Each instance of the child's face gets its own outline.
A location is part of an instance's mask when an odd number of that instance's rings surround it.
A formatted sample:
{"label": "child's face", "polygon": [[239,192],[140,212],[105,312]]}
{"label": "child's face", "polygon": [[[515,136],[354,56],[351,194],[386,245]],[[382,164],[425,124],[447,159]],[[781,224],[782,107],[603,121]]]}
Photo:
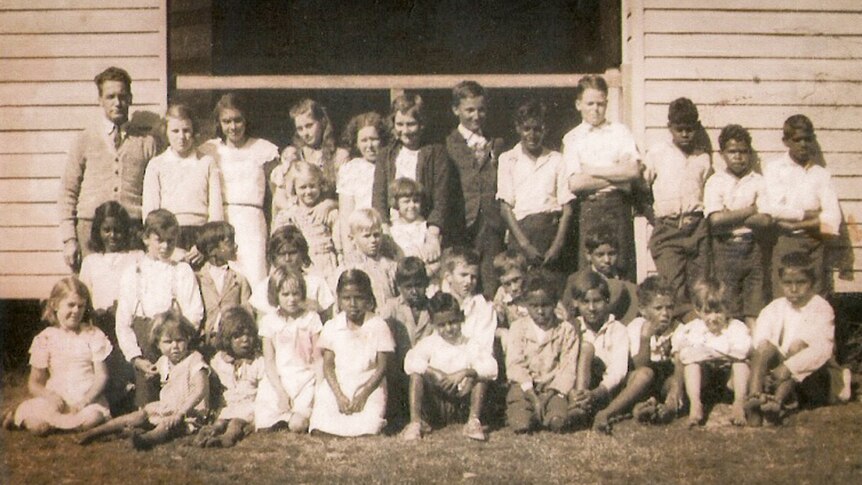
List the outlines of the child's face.
{"label": "child's face", "polygon": [[591,289],[586,292],[582,298],[576,300],[576,305],[580,315],[588,325],[595,328],[599,327],[607,320],[608,314],[608,302],[599,289]]}
{"label": "child's face", "polygon": [[118,252],[121,248],[125,233],[124,229],[117,218],[108,216],[104,219],[99,229],[99,234],[106,252]]}
{"label": "child's face", "polygon": [[453,108],[453,112],[459,120],[459,123],[472,132],[481,132],[484,125],[487,113],[486,101],[484,96],[478,96],[474,97],[468,97],[460,99],[459,104]]}
{"label": "child's face", "polygon": [[295,316],[299,314],[303,311],[303,306],[304,300],[297,284],[291,281],[285,281],[279,291],[278,296],[279,307],[289,316]]}
{"label": "child's face", "polygon": [[671,323],[674,305],[671,297],[667,295],[656,295],[650,304],[642,306],[641,310],[642,316],[658,327],[659,331],[666,329]]}
{"label": "child's face", "polygon": [[87,300],[76,294],[70,293],[59,301],[56,305],[55,310],[59,326],[62,329],[72,331],[78,331],[86,309]]}
{"label": "child's face", "polygon": [[715,309],[701,308],[697,308],[696,311],[697,315],[705,322],[708,329],[713,334],[718,335],[729,325],[729,319],[726,313]]}
{"label": "child's face", "polygon": [[236,260],[238,246],[233,238],[227,238],[221,240],[217,246],[212,251],[210,257],[219,263],[223,264],[227,262]]}
{"label": "child's face", "polygon": [[477,265],[470,265],[463,262],[458,262],[452,271],[446,274],[446,278],[454,294],[461,299],[471,296],[475,294],[478,282],[479,269]]}
{"label": "child's face", "polygon": [[809,301],[814,294],[814,285],[810,278],[803,270],[795,268],[785,268],[780,279],[780,282],[784,295],[791,304],[795,306],[803,306]]}
{"label": "child's face", "polygon": [[529,153],[537,156],[542,152],[545,133],[545,125],[538,120],[527,120],[524,122],[516,125],[516,130],[519,136],[521,145],[524,150]]}
{"label": "child's face", "polygon": [[274,266],[278,267],[285,266],[297,269],[302,269],[303,258],[301,253],[298,249],[292,248],[285,248],[285,249],[277,253],[274,258]]}
{"label": "child's face", "polygon": [[368,161],[374,163],[377,159],[380,146],[380,137],[377,128],[373,126],[365,126],[358,131],[357,136],[357,148],[363,158]]}
{"label": "child's face", "polygon": [[219,116],[219,121],[221,129],[228,141],[234,145],[240,145],[245,141],[246,135],[246,121],[243,115],[239,110],[229,108],[220,110]]}
{"label": "child's face", "polygon": [[598,126],[604,123],[607,109],[607,95],[603,92],[599,90],[591,88],[587,88],[575,102],[576,108],[581,115],[583,121],[591,125]]}
{"label": "child's face", "polygon": [[427,282],[420,280],[409,280],[398,285],[398,291],[404,298],[408,305],[415,308],[424,306],[427,299],[426,295],[427,287]]}
{"label": "child's face", "polygon": [[403,114],[397,110],[394,117],[394,129],[395,135],[399,142],[407,148],[413,150],[418,149],[421,143],[422,124],[414,117],[412,113]]}
{"label": "child's face", "polygon": [[231,350],[234,356],[240,358],[252,357],[254,350],[254,336],[248,331],[243,331],[243,332],[232,337],[230,341]]}
{"label": "child's face", "polygon": [[159,338],[158,347],[161,354],[167,356],[172,364],[177,364],[183,360],[188,354],[189,350],[188,345],[188,340],[184,337],[180,335],[171,335],[172,332],[166,332]]}
{"label": "child's face", "polygon": [[609,277],[615,273],[618,259],[618,252],[616,248],[609,244],[601,244],[588,255],[591,264],[594,269],[601,274]]}
{"label": "child's face", "polygon": [[300,140],[307,146],[316,149],[320,147],[322,141],[323,127],[321,122],[312,117],[311,113],[301,113],[294,120],[296,127],[296,132]]}
{"label": "child's face", "polygon": [[445,341],[454,345],[458,344],[462,334],[461,330],[463,322],[463,317],[457,317],[450,320],[438,322],[435,324],[435,328],[438,334]]}
{"label": "child's face", "polygon": [[410,196],[406,197],[402,197],[398,198],[398,211],[400,218],[406,222],[413,222],[421,218],[421,199],[417,196]]}
{"label": "child's face", "polygon": [[816,139],[813,132],[805,129],[795,129],[791,136],[783,140],[784,145],[788,148],[788,153],[793,160],[800,164],[805,164],[811,159],[815,146]]}
{"label": "child's face", "polygon": [[148,256],[152,259],[164,262],[169,262],[176,246],[176,236],[167,236],[163,237],[155,232],[151,232],[143,237],[143,241],[145,245]]}
{"label": "child's face", "polygon": [[172,150],[182,157],[188,156],[194,148],[194,128],[192,120],[168,117],[166,127],[168,140]]}
{"label": "child's face", "polygon": [[348,320],[356,324],[361,324],[364,320],[365,313],[371,310],[372,306],[371,301],[366,293],[358,285],[352,284],[346,284],[338,295],[338,300],[339,306],[345,313]]}
{"label": "child's face", "polygon": [[107,119],[119,126],[127,121],[129,109],[132,103],[132,94],[123,81],[107,80],[102,83],[100,87],[99,102],[104,112]]}
{"label": "child's face", "polygon": [[669,123],[669,130],[672,136],[672,142],[681,150],[685,153],[691,153],[694,148],[694,137],[698,127],[697,124],[681,123]]}
{"label": "child's face", "polygon": [[382,231],[378,224],[369,228],[358,228],[351,233],[351,237],[357,249],[363,254],[373,258],[379,255],[380,248],[382,237]]}
{"label": "child's face", "polygon": [[726,142],[724,150],[722,150],[721,155],[729,171],[737,177],[741,177],[745,175],[750,171],[752,158],[751,155],[751,150],[748,144],[744,141],[731,139]]}
{"label": "child's face", "polygon": [[305,174],[299,174],[295,179],[294,186],[299,200],[305,207],[312,207],[316,205],[320,199],[321,193],[320,181],[316,177]]}
{"label": "child's face", "polygon": [[554,311],[557,303],[550,297],[546,291],[542,290],[527,292],[523,301],[528,313],[531,318],[540,328],[547,329],[556,326],[558,322]]}
{"label": "child's face", "polygon": [[524,274],[520,268],[513,268],[509,270],[499,278],[499,283],[504,290],[513,300],[521,297],[523,293],[524,283]]}

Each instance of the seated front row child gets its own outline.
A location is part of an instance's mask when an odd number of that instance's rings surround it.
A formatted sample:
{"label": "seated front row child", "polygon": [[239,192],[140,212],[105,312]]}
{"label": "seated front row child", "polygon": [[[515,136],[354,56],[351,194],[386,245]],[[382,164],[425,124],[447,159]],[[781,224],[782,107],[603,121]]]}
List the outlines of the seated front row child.
{"label": "seated front row child", "polygon": [[[569,394],[575,387],[579,370],[589,370],[589,362],[579,362],[580,340],[577,329],[567,321],[558,319],[555,310],[560,297],[559,279],[544,272],[530,274],[527,280],[522,301],[529,315],[512,322],[507,336],[506,371],[510,385],[507,397],[507,422],[515,433],[526,433],[538,426],[557,432],[563,431],[568,423]],[[580,384],[585,385],[587,374],[580,378]]]}
{"label": "seated front row child", "polygon": [[467,438],[484,441],[487,437],[480,419],[488,383],[497,377],[497,364],[490,351],[467,339],[461,332],[464,316],[456,299],[447,293],[437,292],[429,302],[435,332],[422,339],[408,352],[404,362],[404,370],[410,377],[410,423],[401,433],[402,439],[413,440],[421,438],[423,433],[430,432],[430,425],[441,426],[463,417],[463,411],[468,408],[468,418],[462,432]]}
{"label": "seated front row child", "polygon": [[265,314],[259,321],[259,334],[262,340],[265,374],[265,379],[260,384],[255,402],[255,425],[257,429],[270,428],[280,423],[293,432],[306,432],[314,398],[315,368],[320,359],[317,343],[321,333],[322,325],[318,314],[306,308],[306,286],[302,274],[290,268],[278,267],[269,276],[268,300],[278,310]]}
{"label": "seated front row child", "polygon": [[201,447],[231,447],[253,430],[255,400],[259,384],[264,375],[264,362],[261,352],[257,329],[253,316],[244,307],[234,307],[224,310],[216,341],[217,352],[210,361],[210,365],[218,380],[219,387],[215,395],[220,396],[214,404],[219,410],[218,417],[214,424],[202,428],[194,442]]}
{"label": "seated front row child", "polygon": [[50,325],[35,337],[30,348],[30,373],[27,387],[32,396],[3,417],[3,428],[20,427],[38,435],[44,435],[53,430],[87,430],[111,417],[103,392],[108,380],[108,370],[105,362],[113,348],[103,332],[93,325],[92,318],[93,311],[89,293],[85,285],[75,277],[66,277],[55,284],[48,299],[42,319]]}
{"label": "seated front row child", "polygon": [[629,375],[640,376],[627,382],[627,388],[640,389],[640,399],[647,398],[634,406],[633,412],[634,418],[641,422],[666,423],[675,418],[683,403],[684,388],[682,367],[678,365],[672,351],[672,337],[680,325],[680,320],[673,318],[674,306],[674,289],[664,284],[659,276],[653,275],[644,280],[638,287],[638,299],[641,305],[640,316],[628,324],[629,346],[631,359],[635,369]]}
{"label": "seated front row child", "polygon": [[761,311],[755,326],[753,341],[754,350],[751,367],[750,397],[747,407],[752,425],[759,425],[763,417],[774,423],[779,423],[783,413],[793,402],[797,390],[805,397],[823,397],[825,389],[818,388],[818,382],[833,355],[835,326],[833,309],[825,299],[816,294],[815,285],[817,270],[814,260],[805,253],[797,252],[783,256],[778,272],[784,296],[774,300]]}
{"label": "seated front row child", "polygon": [[157,346],[161,355],[154,365],[160,379],[161,388],[158,400],[147,404],[135,412],[113,419],[78,436],[78,443],[84,445],[102,436],[118,434],[130,428],[144,432],[135,432],[131,438],[133,446],[137,449],[148,449],[154,445],[166,442],[176,437],[192,433],[201,427],[208,411],[209,371],[202,355],[190,347],[197,334],[197,329],[184,317],[175,311],[168,311],[156,315],[153,320],[150,345]]}
{"label": "seated front row child", "polygon": [[247,304],[251,294],[250,285],[244,276],[231,268],[229,263],[236,260],[237,246],[235,242],[235,230],[231,224],[223,221],[205,223],[200,229],[195,246],[205,259],[204,265],[197,273],[205,314],[205,319],[201,331],[201,352],[210,358],[216,350],[220,323],[224,311],[229,308]]}
{"label": "seated front row child", "polygon": [[421,258],[426,265],[427,272],[431,275],[435,275],[439,267],[439,259],[441,252],[439,237],[429,233],[428,224],[423,215],[422,201],[425,199],[423,186],[416,181],[406,177],[396,178],[389,189],[390,199],[390,207],[397,210],[399,217],[394,219],[389,230],[396,247],[398,259],[408,256],[415,256]]}
{"label": "seated front row child", "polygon": [[689,426],[702,425],[705,417],[702,395],[704,391],[721,396],[726,389],[733,392],[731,423],[738,426],[746,425],[745,406],[747,395],[749,373],[748,358],[751,351],[751,336],[746,324],[729,316],[727,310],[724,285],[715,279],[699,280],[692,289],[693,301],[697,317],[683,326],[673,336],[673,352],[678,354],[679,362],[684,368],[685,389],[689,402]]}
{"label": "seated front row child", "polygon": [[577,277],[568,281],[566,292],[572,296],[572,300],[578,314],[577,325],[582,338],[581,351],[584,355],[582,362],[590,362],[589,384],[580,384],[569,395],[570,411],[570,418],[575,426],[583,426],[593,418],[593,429],[605,432],[610,430],[611,411],[601,412],[613,399],[628,371],[629,350],[627,329],[609,311],[609,289],[606,279],[595,272],[577,273]]}
{"label": "seated front row child", "polygon": [[385,321],[373,313],[375,309],[375,298],[370,277],[363,270],[350,269],[340,275],[336,289],[340,313],[325,324],[317,343],[323,354],[323,380],[317,384],[310,422],[310,430],[333,435],[346,436],[372,435],[380,432],[386,423],[384,416],[387,397],[385,375],[388,363],[395,348],[394,340]]}

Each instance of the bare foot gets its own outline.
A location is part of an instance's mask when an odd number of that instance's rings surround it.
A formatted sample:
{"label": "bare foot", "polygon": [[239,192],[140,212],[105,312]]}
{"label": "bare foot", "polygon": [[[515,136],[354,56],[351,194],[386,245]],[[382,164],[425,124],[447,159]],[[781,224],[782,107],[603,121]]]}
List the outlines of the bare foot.
{"label": "bare foot", "polygon": [[633,416],[638,422],[645,423],[653,422],[656,420],[658,411],[658,406],[656,398],[652,397],[647,400],[636,404],[633,409]]}
{"label": "bare foot", "polygon": [[701,426],[704,421],[704,414],[703,407],[702,403],[690,403],[690,411],[688,421],[688,427],[694,427]]}
{"label": "bare foot", "polygon": [[607,415],[604,411],[600,411],[600,412],[596,414],[592,427],[593,431],[594,431],[609,435],[611,434],[612,428]]}
{"label": "bare foot", "polygon": [[16,428],[14,421],[14,415],[15,413],[13,409],[4,413],[2,420],[2,428],[8,430],[12,430]]}
{"label": "bare foot", "polygon": [[746,414],[744,404],[740,402],[741,403],[734,403],[731,409],[731,423],[736,426],[745,426],[747,423]]}

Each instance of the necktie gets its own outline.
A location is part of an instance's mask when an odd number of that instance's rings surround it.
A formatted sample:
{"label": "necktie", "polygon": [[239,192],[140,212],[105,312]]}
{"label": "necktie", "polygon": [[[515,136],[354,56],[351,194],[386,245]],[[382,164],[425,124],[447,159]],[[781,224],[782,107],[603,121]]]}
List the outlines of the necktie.
{"label": "necktie", "polygon": [[121,131],[119,127],[115,125],[112,134],[113,143],[116,150],[119,150],[123,140],[122,139]]}

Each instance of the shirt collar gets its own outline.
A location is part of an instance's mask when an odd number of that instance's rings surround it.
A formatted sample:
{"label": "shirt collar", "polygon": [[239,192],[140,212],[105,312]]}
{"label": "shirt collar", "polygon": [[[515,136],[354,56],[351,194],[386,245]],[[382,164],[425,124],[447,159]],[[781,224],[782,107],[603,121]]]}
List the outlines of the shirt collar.
{"label": "shirt collar", "polygon": [[549,159],[550,152],[547,148],[543,147],[541,153],[533,159],[532,155],[527,152],[519,141],[515,148],[520,158],[527,160],[533,163],[537,166],[541,165]]}
{"label": "shirt collar", "polygon": [[589,123],[583,120],[579,126],[583,131],[588,132],[599,131],[609,126],[610,122],[606,119],[600,124],[596,126]]}
{"label": "shirt collar", "polygon": [[480,143],[484,143],[488,140],[480,133],[477,133],[470,130],[465,127],[461,124],[459,124],[457,129],[461,135],[465,140],[469,146],[473,146]]}

